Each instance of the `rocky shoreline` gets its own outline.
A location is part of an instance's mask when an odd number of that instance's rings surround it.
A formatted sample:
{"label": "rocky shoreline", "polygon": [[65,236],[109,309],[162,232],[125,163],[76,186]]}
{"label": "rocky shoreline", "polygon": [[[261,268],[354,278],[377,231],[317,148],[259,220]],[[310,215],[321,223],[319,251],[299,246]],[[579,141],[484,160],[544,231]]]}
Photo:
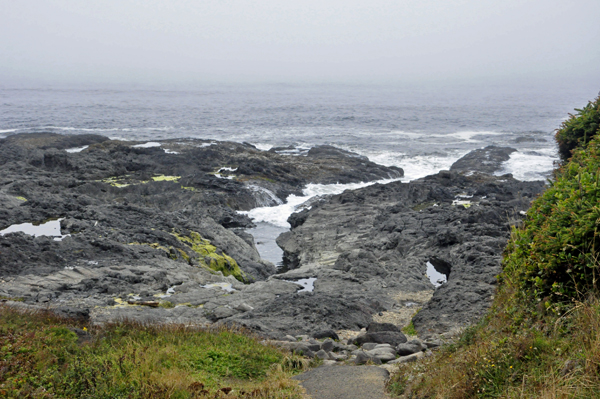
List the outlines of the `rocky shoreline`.
{"label": "rocky shoreline", "polygon": [[[281,339],[333,330],[342,337],[353,339],[375,320],[403,327],[411,321],[422,339],[455,333],[481,316],[489,306],[511,224],[519,223],[532,198],[544,188],[544,182],[520,182],[509,176],[491,176],[510,155],[511,149],[488,148],[468,155],[449,170],[408,183],[378,184],[313,201],[310,208],[290,216],[291,229],[276,240],[284,252],[284,271],[260,258],[252,236],[244,231],[254,225],[248,217],[237,212],[280,203],[290,194],[300,195],[308,183],[355,183],[402,177],[402,169],[378,165],[359,155],[328,146],[315,147],[297,157],[287,148],[262,151],[249,144],[183,139],[146,143],[115,141],[96,135],[72,136],[41,133],[10,136],[0,141],[0,231],[14,224],[60,220],[60,237],[34,236],[20,232],[0,235],[0,297],[21,299],[22,307],[48,307],[67,315],[88,318],[95,324],[125,318],[149,323],[226,324],[242,325],[268,338]],[[428,264],[447,277],[447,282],[436,288],[425,274]],[[312,284],[312,290],[304,288],[298,282]],[[483,163],[487,174],[476,172]]]}

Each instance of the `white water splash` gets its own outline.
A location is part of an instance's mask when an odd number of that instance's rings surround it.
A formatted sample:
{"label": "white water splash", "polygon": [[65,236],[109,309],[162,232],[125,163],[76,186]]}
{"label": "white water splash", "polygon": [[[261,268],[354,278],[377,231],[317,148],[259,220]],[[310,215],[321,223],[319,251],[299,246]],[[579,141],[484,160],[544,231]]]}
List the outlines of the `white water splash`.
{"label": "white water splash", "polygon": [[377,183],[386,184],[401,179],[387,179],[377,181],[362,183],[336,184],[308,184],[303,191],[304,196],[289,195],[285,202],[279,205],[270,207],[268,206],[255,208],[250,211],[240,212],[238,213],[246,214],[256,222],[265,222],[280,227],[289,228],[291,227],[287,221],[288,217],[295,212],[307,201],[315,196],[326,195],[332,195],[339,194],[346,190],[352,190],[372,185]]}
{"label": "white water splash", "polygon": [[71,153],[77,153],[82,151],[88,148],[89,146],[90,145],[85,145],[85,146],[73,148],[66,149],[66,152]]}
{"label": "white water splash", "polygon": [[511,173],[515,179],[523,181],[546,180],[549,176],[554,167],[554,162],[558,160],[558,155],[556,149],[551,148],[539,149],[535,151],[524,151],[526,152],[517,151],[512,153],[509,160],[503,163],[501,170],[494,174],[499,176],[504,174]]}
{"label": "white water splash", "polygon": [[145,148],[160,147],[161,145],[161,143],[157,142],[147,142],[145,143],[134,145],[131,147],[138,148]]}

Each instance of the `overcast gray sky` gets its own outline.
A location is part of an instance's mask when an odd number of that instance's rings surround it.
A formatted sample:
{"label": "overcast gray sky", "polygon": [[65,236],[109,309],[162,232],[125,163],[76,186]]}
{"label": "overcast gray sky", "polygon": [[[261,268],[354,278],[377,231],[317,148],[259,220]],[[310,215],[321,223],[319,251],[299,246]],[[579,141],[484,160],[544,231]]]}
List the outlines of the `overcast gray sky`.
{"label": "overcast gray sky", "polygon": [[0,0],[0,83],[19,81],[131,82],[135,83],[154,82],[273,81],[455,81],[477,79],[591,79],[600,85],[600,0],[287,0]]}

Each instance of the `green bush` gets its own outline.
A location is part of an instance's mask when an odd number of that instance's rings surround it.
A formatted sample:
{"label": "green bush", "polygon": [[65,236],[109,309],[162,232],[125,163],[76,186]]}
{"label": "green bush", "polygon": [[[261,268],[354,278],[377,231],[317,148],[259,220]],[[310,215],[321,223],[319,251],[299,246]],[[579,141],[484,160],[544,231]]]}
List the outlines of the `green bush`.
{"label": "green bush", "polygon": [[557,132],[555,137],[558,145],[560,155],[563,162],[567,162],[570,157],[573,150],[578,147],[585,147],[590,140],[600,131],[600,96],[593,101],[591,101],[582,109],[576,109],[577,115],[570,115],[569,119],[563,122],[561,126]]}
{"label": "green bush", "polygon": [[596,136],[589,143],[587,147],[575,150],[571,161],[557,171],[555,179],[540,198],[535,200],[527,214],[527,219],[522,228],[513,230],[513,234],[505,253],[503,279],[508,279],[539,300],[544,299],[549,303],[570,301],[574,298],[581,298],[591,291],[596,291],[599,285],[599,259],[598,261],[600,214],[600,136]]}

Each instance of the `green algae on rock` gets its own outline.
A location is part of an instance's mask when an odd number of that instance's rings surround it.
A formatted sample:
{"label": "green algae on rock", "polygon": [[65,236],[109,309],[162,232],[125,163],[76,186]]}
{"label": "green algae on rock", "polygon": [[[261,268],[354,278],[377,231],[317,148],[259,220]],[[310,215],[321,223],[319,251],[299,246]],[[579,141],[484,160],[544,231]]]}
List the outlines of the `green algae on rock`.
{"label": "green algae on rock", "polygon": [[182,177],[180,176],[172,176],[162,175],[152,176],[152,180],[157,182],[160,181],[172,181],[176,182]]}
{"label": "green algae on rock", "polygon": [[192,231],[191,230],[189,236],[181,235],[175,232],[171,233],[174,236],[181,242],[185,244],[193,251],[199,255],[199,263],[204,266],[214,271],[221,271],[225,277],[231,275],[241,282],[246,282],[246,275],[239,267],[236,261],[231,257],[222,252],[221,254],[217,253],[217,248],[211,244],[209,240],[203,238],[199,233]]}

